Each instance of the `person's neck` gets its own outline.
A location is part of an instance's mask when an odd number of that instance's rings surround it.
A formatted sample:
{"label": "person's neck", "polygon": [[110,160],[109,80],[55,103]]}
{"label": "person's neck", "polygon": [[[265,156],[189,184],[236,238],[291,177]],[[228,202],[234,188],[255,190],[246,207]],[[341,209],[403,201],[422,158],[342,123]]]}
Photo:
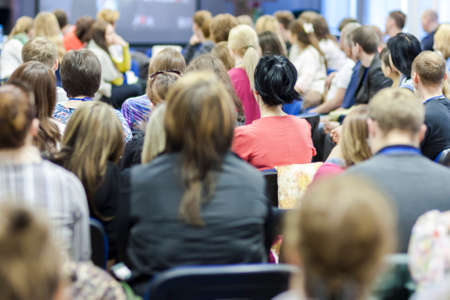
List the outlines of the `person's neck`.
{"label": "person's neck", "polygon": [[441,85],[433,87],[426,87],[421,84],[417,87],[417,90],[420,98],[424,101],[431,98],[435,97],[440,96],[443,94],[442,87]]}
{"label": "person's neck", "polygon": [[0,149],[0,163],[12,163],[16,164],[37,163],[42,161],[39,151],[36,147],[32,145],[30,141],[27,141],[25,145],[19,148],[9,149]]}
{"label": "person's neck", "polygon": [[394,27],[390,29],[388,33],[389,37],[393,37],[397,35],[397,34],[402,32],[402,30],[395,27]]}
{"label": "person's neck", "polygon": [[242,59],[243,61],[242,57],[236,55],[234,56],[235,66],[237,68],[242,67]]}
{"label": "person's neck", "polygon": [[282,116],[286,115],[286,114],[282,109],[282,105],[272,106],[270,106],[263,104],[260,105],[260,110],[261,118],[265,117]]}
{"label": "person's neck", "polygon": [[398,75],[392,75],[389,77],[393,82],[392,87],[398,87],[400,82],[401,77],[398,73]]}
{"label": "person's neck", "polygon": [[382,137],[375,139],[371,139],[371,147],[372,153],[376,153],[382,149],[390,146],[401,145],[405,145],[414,147],[418,149],[420,143],[417,137],[412,137],[410,133],[402,132],[404,131],[395,130]]}
{"label": "person's neck", "polygon": [[362,66],[367,68],[370,67],[371,64],[373,60],[376,55],[375,53],[373,54],[368,54],[364,52],[363,51],[359,59],[362,65]]}

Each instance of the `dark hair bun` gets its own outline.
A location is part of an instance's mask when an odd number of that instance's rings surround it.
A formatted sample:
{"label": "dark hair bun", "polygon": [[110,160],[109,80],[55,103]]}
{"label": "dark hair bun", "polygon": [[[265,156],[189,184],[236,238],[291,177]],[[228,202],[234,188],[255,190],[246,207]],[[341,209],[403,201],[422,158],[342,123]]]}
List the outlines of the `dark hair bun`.
{"label": "dark hair bun", "polygon": [[255,71],[255,89],[267,105],[272,106],[291,103],[296,99],[301,98],[294,88],[297,80],[297,72],[294,66],[286,57],[277,55],[270,55],[268,56],[263,56],[260,60]]}

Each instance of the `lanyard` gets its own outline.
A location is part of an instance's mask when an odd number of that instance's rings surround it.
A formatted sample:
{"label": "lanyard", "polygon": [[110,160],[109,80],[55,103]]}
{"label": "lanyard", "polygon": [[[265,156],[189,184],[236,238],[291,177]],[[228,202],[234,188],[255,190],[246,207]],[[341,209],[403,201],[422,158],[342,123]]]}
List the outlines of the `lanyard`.
{"label": "lanyard", "polygon": [[446,97],[443,95],[439,95],[441,96],[436,96],[428,99],[423,102],[423,104],[425,104],[429,102],[430,101],[437,99],[442,99]]}
{"label": "lanyard", "polygon": [[69,97],[68,99],[70,100],[77,101],[82,101],[84,102],[90,101],[94,100],[90,97],[86,97],[80,98]]}
{"label": "lanyard", "polygon": [[418,149],[412,146],[403,145],[399,145],[397,146],[389,146],[384,148],[377,152],[379,153],[376,154],[385,154],[387,155],[395,153],[408,153],[420,155],[421,153]]}

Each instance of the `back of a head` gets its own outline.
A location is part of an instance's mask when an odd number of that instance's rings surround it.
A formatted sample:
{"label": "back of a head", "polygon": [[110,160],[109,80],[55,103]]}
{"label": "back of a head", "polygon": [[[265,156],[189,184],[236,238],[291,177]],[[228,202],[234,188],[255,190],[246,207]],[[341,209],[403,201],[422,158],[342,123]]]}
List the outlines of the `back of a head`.
{"label": "back of a head", "polygon": [[149,68],[149,75],[159,72],[167,71],[174,72],[178,72],[180,75],[184,73],[186,68],[186,63],[184,58],[182,54],[178,51],[171,48],[166,48],[161,50],[157,55],[151,58]]}
{"label": "back of a head", "polygon": [[12,84],[7,84],[0,87],[0,149],[14,149],[22,147],[25,143],[25,139],[29,131],[34,115],[34,100],[31,91],[26,90],[20,86],[15,86],[13,81]]}
{"label": "back of a head", "polygon": [[367,121],[368,119],[368,109],[367,105],[357,105],[350,110],[343,122],[341,137],[339,141],[343,158],[344,158],[347,167],[366,160],[371,157],[372,153],[368,141],[369,134]]}
{"label": "back of a head", "polygon": [[305,290],[308,299],[364,299],[370,291],[371,285],[381,269],[384,256],[392,252],[395,247],[395,220],[392,208],[383,194],[367,182],[357,177],[351,177],[343,175],[326,179],[315,183],[308,188],[301,201],[301,209],[295,212],[288,218],[287,231],[285,235],[286,243],[296,248],[302,267]]}
{"label": "back of a head", "polygon": [[252,18],[248,15],[241,15],[237,17],[237,20],[239,24],[243,24],[248,25],[252,27],[254,27],[254,23]]}
{"label": "back of a head", "polygon": [[179,216],[188,224],[200,226],[205,225],[200,214],[201,205],[210,199],[215,192],[215,185],[216,179],[214,174],[221,169],[223,160],[231,145],[236,117],[236,110],[231,99],[222,83],[212,73],[194,72],[184,76],[173,86],[169,92],[164,123],[166,134],[166,152],[180,152],[181,174],[181,179],[184,184],[185,191],[179,207]]}
{"label": "back of a head", "polygon": [[34,20],[34,24],[35,36],[38,37],[45,37],[50,38],[58,36],[62,33],[59,27],[58,21],[56,17],[53,13],[47,12],[40,12],[36,17]]}
{"label": "back of a head", "polygon": [[105,36],[107,28],[110,24],[106,21],[102,19],[97,19],[92,25],[90,29],[89,36],[90,39],[92,40],[101,48],[106,52],[109,53],[108,47]]}
{"label": "back of a head", "polygon": [[348,17],[343,19],[342,19],[338,26],[339,33],[340,31],[342,36],[342,31],[346,25],[350,24],[351,23],[358,23],[358,20],[354,18]]}
{"label": "back of a head", "polygon": [[434,49],[440,51],[443,55],[446,60],[450,57],[450,24],[441,24],[438,28],[434,36],[434,46],[433,44]]}
{"label": "back of a head", "polygon": [[345,46],[346,47],[350,49],[353,44],[353,40],[352,40],[351,36],[355,30],[362,26],[360,24],[356,22],[350,22],[343,27],[341,31],[340,40],[342,40]]}
{"label": "back of a head", "polygon": [[412,66],[412,70],[413,74],[416,73],[419,77],[421,82],[426,86],[434,86],[442,84],[447,70],[446,67],[446,62],[443,58],[441,54],[431,51],[424,51],[417,56],[414,60]]}
{"label": "back of a head", "polygon": [[68,18],[66,12],[63,10],[59,9],[54,11],[53,12],[53,13],[57,19],[59,26],[61,30],[66,26],[68,25]]}
{"label": "back of a head", "polygon": [[119,18],[120,17],[120,13],[118,11],[110,9],[103,9],[97,13],[97,20],[102,20],[114,26],[116,22]]}
{"label": "back of a head", "polygon": [[373,54],[377,53],[380,40],[375,30],[370,26],[361,26],[353,31],[351,35],[353,43],[358,44],[366,54]]}
{"label": "back of a head", "polygon": [[217,14],[211,21],[210,26],[210,30],[211,36],[214,42],[217,43],[224,41],[228,41],[228,37],[230,32],[232,28],[237,27],[238,23],[235,17],[230,14]]}
{"label": "back of a head", "polygon": [[419,55],[422,50],[421,44],[419,40],[412,34],[408,33],[400,33],[395,36],[389,39],[387,43],[387,47],[389,48],[391,54],[391,58],[394,65],[400,72],[408,78],[412,77],[411,76],[411,70],[412,64],[415,58]]}
{"label": "back of a head", "polygon": [[11,31],[9,35],[9,39],[10,39],[16,35],[21,33],[24,34],[28,34],[30,31],[33,25],[33,20],[31,17],[25,16],[23,16],[18,19],[17,19],[16,23]]}
{"label": "back of a head", "polygon": [[279,55],[286,56],[286,53],[281,43],[280,39],[278,35],[271,31],[264,31],[258,34],[258,36],[259,43],[262,53],[262,55]]}
{"label": "back of a head", "polygon": [[203,28],[203,24],[206,22],[210,22],[209,21],[212,17],[212,13],[206,10],[200,10],[196,12],[195,13],[193,17],[193,23],[195,23],[200,29]]}
{"label": "back of a head", "polygon": [[400,29],[403,29],[406,23],[406,14],[399,10],[397,10],[389,13],[389,19],[390,17],[393,21],[394,20],[396,27]]}
{"label": "back of a head", "polygon": [[280,33],[280,25],[276,18],[274,16],[270,15],[263,15],[256,20],[255,29],[256,33],[261,33],[265,31],[270,31],[275,33],[278,34]]}
{"label": "back of a head", "polygon": [[273,106],[291,103],[293,100],[301,98],[294,88],[297,80],[297,72],[295,67],[286,57],[271,55],[269,56],[265,56],[260,59],[255,71],[255,89],[262,99],[265,104],[269,106]]}
{"label": "back of a head", "polygon": [[166,72],[162,71],[164,72],[159,72],[155,73],[150,77],[147,85],[146,92],[147,97],[151,100],[154,105],[157,105],[165,101],[169,90],[175,83],[180,77],[180,75],[176,73],[170,72]]}
{"label": "back of a head", "polygon": [[37,61],[43,63],[48,67],[52,69],[58,57],[58,50],[55,44],[49,40],[43,37],[36,37],[25,44],[22,49],[22,59],[24,63],[31,61]]}
{"label": "back of a head", "polygon": [[288,30],[291,22],[294,21],[295,18],[292,12],[290,11],[284,10],[286,11],[279,11],[275,12],[274,16],[283,27],[284,29]]}
{"label": "back of a head", "polygon": [[225,67],[227,71],[235,67],[235,63],[234,59],[231,55],[228,48],[228,43],[224,41],[223,42],[217,43],[214,47],[211,52],[211,54],[221,60]]}
{"label": "back of a head", "polygon": [[81,42],[85,43],[89,41],[91,37],[90,35],[91,33],[91,28],[95,21],[92,17],[88,16],[84,16],[80,18],[76,21],[75,28],[75,33],[77,37]]}
{"label": "back of a head", "polygon": [[421,102],[410,90],[402,88],[386,88],[377,93],[369,102],[369,118],[374,121],[377,122],[378,126],[383,132],[386,135],[395,130],[401,131],[413,135],[417,134],[420,130],[424,122],[424,108]]}
{"label": "back of a head", "polygon": [[71,51],[64,55],[61,65],[60,70],[62,85],[68,96],[71,97],[84,96],[93,97],[99,88],[100,84],[102,67],[101,67],[100,62],[95,54],[91,50],[85,49],[81,49],[83,50]]}
{"label": "back of a head", "polygon": [[50,236],[47,224],[33,215],[28,209],[7,205],[2,205],[1,209],[0,236],[0,300],[26,300],[30,299],[39,300],[44,300],[53,299],[60,288],[62,284],[62,273],[60,253]]}
{"label": "back of a head", "polygon": [[312,24],[314,29],[314,33],[319,41],[323,39],[335,39],[330,33],[329,27],[327,22],[325,18],[321,15],[318,13],[312,11],[308,11],[301,14],[300,18],[306,22],[306,23],[310,23]]}

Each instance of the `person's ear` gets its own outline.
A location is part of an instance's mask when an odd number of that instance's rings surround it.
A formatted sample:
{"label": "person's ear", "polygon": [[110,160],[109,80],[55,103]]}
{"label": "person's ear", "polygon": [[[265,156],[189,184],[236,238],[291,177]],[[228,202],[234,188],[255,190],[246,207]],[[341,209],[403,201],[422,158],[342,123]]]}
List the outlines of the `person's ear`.
{"label": "person's ear", "polygon": [[367,121],[369,136],[369,138],[375,137],[377,135],[378,125],[375,121],[369,118]]}
{"label": "person's ear", "polygon": [[412,79],[414,84],[417,85],[419,84],[420,80],[420,78],[418,74],[416,73],[418,72],[413,71],[412,74]]}
{"label": "person's ear", "polygon": [[31,125],[29,131],[30,136],[35,137],[38,135],[39,129],[39,120],[36,118],[34,118],[31,123]]}
{"label": "person's ear", "polygon": [[53,64],[52,69],[55,73],[57,71],[59,66],[59,62],[58,59],[56,59]]}
{"label": "person's ear", "polygon": [[426,134],[427,128],[428,127],[424,124],[422,124],[418,134],[419,142],[420,144],[424,139]]}

